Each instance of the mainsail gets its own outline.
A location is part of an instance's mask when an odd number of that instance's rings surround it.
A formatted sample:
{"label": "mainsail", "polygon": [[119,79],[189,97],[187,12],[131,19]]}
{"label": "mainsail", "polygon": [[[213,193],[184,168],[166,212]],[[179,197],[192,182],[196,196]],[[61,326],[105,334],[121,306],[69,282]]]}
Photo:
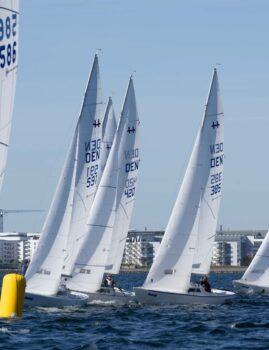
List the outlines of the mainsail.
{"label": "mainsail", "polygon": [[[196,243],[201,239],[197,237],[204,229],[204,221],[205,213],[202,203],[209,199],[205,195],[205,190],[212,177],[212,168],[215,167],[217,171],[223,162],[223,156],[222,152],[218,152],[223,145],[218,144],[219,140],[218,136],[218,129],[222,123],[221,115],[216,114],[215,109],[216,103],[215,99],[217,95],[216,89],[218,88],[217,79],[217,73],[215,69],[210,90],[205,113],[201,124],[180,190],[166,229],[163,239],[152,266],[144,284],[145,288],[157,290],[164,290],[179,293],[185,293],[188,291],[194,257],[197,251],[201,247]],[[215,199],[218,195],[218,189],[214,187],[210,195]],[[211,185],[219,185],[221,189],[221,177]],[[212,224],[212,220],[207,222],[207,226]],[[204,235],[202,239],[206,239]]]}
{"label": "mainsail", "polygon": [[140,129],[140,123],[136,103],[135,93],[132,79],[131,78],[129,88],[129,94],[127,95],[123,111],[124,115],[128,115],[129,125],[128,123],[127,133],[128,137],[124,152],[119,152],[123,157],[119,160],[126,171],[119,171],[119,175],[117,189],[116,214],[108,256],[105,272],[113,274],[118,274],[120,270],[125,245],[133,209],[135,199],[138,176],[140,157],[139,145]]}
{"label": "mainsail", "polygon": [[11,126],[15,93],[18,62],[18,51],[19,29],[19,0],[0,0],[0,87],[1,85],[0,94],[0,191],[1,189],[6,167],[7,156]]}
{"label": "mainsail", "polygon": [[[134,155],[135,151],[134,148],[138,123],[136,105],[132,77],[129,83],[119,124],[108,160],[90,212],[87,224],[87,230],[82,238],[82,242],[76,256],[72,278],[65,283],[67,287],[74,290],[88,292],[95,292],[100,288],[111,241],[113,228],[115,221],[115,214],[124,196],[130,200],[131,194],[128,193],[127,181],[129,181],[130,173],[136,172],[139,166],[139,159]],[[133,194],[135,191],[135,182],[133,186]],[[126,231],[125,236],[129,227],[125,227]]]}
{"label": "mainsail", "polygon": [[84,233],[89,212],[91,208],[98,185],[100,181],[106,160],[106,155],[102,148],[102,126],[103,120],[102,107],[103,105],[102,101],[100,79],[98,59],[96,54],[94,61],[81,113],[78,128],[78,144],[77,155],[78,155],[72,214],[66,250],[66,255],[63,268],[63,275],[71,275],[73,267],[75,251],[80,248],[81,238]]}
{"label": "mainsail", "polygon": [[205,187],[202,194],[200,206],[200,212],[198,228],[198,235],[197,248],[194,255],[192,272],[196,274],[200,274],[204,275],[210,273],[210,268],[212,256],[212,252],[214,243],[218,220],[221,197],[223,175],[224,141],[223,142],[224,129],[223,110],[221,102],[219,85],[217,72],[215,69],[208,99],[205,114],[205,119],[208,123],[205,129],[208,135],[204,135],[204,139],[206,144],[204,150],[205,150],[204,159],[208,159],[210,162],[210,169]]}

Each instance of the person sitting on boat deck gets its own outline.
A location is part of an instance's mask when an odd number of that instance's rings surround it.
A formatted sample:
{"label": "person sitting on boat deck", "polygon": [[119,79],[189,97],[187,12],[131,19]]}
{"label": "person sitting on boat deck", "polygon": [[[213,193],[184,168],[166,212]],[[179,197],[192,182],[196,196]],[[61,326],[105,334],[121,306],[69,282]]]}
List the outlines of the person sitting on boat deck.
{"label": "person sitting on boat deck", "polygon": [[21,269],[21,275],[22,275],[24,276],[26,272],[29,265],[29,261],[30,262],[28,259],[24,259],[22,262]]}
{"label": "person sitting on boat deck", "polygon": [[205,291],[210,293],[211,291],[211,289],[207,276],[205,276],[201,278],[200,283],[204,288]]}
{"label": "person sitting on boat deck", "polygon": [[115,284],[114,279],[113,281],[112,275],[107,275],[105,279],[105,286],[108,287],[114,288]]}

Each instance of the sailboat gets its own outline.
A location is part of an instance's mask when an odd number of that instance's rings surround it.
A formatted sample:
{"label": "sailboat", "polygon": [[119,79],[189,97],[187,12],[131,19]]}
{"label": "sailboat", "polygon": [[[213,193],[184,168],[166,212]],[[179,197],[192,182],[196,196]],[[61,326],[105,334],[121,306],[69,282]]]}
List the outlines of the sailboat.
{"label": "sailboat", "polygon": [[[140,158],[139,151],[139,145],[140,123],[137,110],[134,88],[132,79],[131,79],[126,97],[126,101],[123,108],[122,117],[129,115],[129,127],[126,126],[128,137],[124,157],[119,160],[119,164],[124,164],[124,168],[119,165],[117,187],[117,198],[115,218],[105,269],[105,274],[114,275],[114,276],[119,274],[129,227],[133,209],[137,184]],[[127,291],[116,285],[113,288],[102,285],[98,291],[89,293],[89,301],[95,300],[102,301],[111,301],[117,304],[126,304],[133,300],[135,296],[133,292]]]}
{"label": "sailboat", "polygon": [[[116,271],[118,272],[123,253],[124,243],[127,235],[134,201],[137,177],[140,162],[138,145],[139,127],[140,123],[138,117],[136,105],[133,81],[131,76],[129,83],[118,127],[116,133],[103,175],[94,199],[87,223],[87,229],[84,234],[80,237],[81,243],[77,247],[76,255],[73,251],[74,266],[71,278],[67,279],[66,284],[67,288],[88,294],[91,300],[118,300],[122,299],[127,300],[129,296],[128,292],[123,292],[117,288],[105,290],[101,287],[104,273],[107,268],[108,256],[112,253],[112,260],[116,265]],[[117,254],[117,260],[113,255]],[[109,292],[113,290],[113,294]]]}
{"label": "sailboat", "polygon": [[212,247],[217,223],[222,185],[223,161],[223,112],[220,97],[218,78],[215,68],[207,101],[206,108],[194,145],[184,178],[176,201],[167,225],[163,239],[147,277],[142,287],[133,288],[139,302],[153,304],[194,304],[198,303],[209,304],[219,304],[233,297],[234,293],[228,291],[213,289],[209,292],[205,291],[202,285],[191,283],[191,272],[209,273]]}
{"label": "sailboat", "polygon": [[262,294],[269,294],[269,234],[267,233],[264,239],[255,256],[245,272],[241,278],[241,279],[232,281],[236,292],[244,294],[253,294],[257,293]]}
{"label": "sailboat", "polygon": [[29,305],[33,305],[49,307],[53,306],[82,305],[87,302],[88,296],[82,293],[70,292],[61,287],[62,281],[62,269],[67,252],[68,242],[70,235],[70,230],[74,228],[75,220],[77,220],[78,233],[90,210],[96,190],[102,174],[102,154],[101,150],[102,128],[102,101],[98,58],[96,54],[93,64],[80,114],[69,151],[46,219],[42,229],[39,243],[26,274],[27,284],[25,302]]}
{"label": "sailboat", "polygon": [[12,117],[16,85],[16,81],[18,64],[19,14],[19,0],[0,0],[0,17],[2,25],[0,39],[1,46],[0,65],[0,82],[1,86],[0,103],[0,190],[1,190],[6,168],[7,156],[8,151]]}

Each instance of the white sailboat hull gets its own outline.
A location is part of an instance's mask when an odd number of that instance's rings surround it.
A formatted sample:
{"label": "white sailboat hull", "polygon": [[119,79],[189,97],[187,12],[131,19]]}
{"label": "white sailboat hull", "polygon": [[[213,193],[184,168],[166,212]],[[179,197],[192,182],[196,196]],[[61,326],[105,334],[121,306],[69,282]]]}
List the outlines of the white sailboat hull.
{"label": "white sailboat hull", "polygon": [[61,293],[60,293],[54,296],[49,296],[31,293],[26,292],[25,295],[25,305],[29,306],[50,307],[55,307],[78,306],[82,306],[86,305],[88,301],[88,297],[85,293],[73,292]]}
{"label": "white sailboat hull", "polygon": [[89,293],[86,294],[89,296],[88,303],[99,302],[106,302],[118,304],[122,305],[127,304],[131,302],[136,300],[135,297],[135,293],[124,290],[117,287],[112,288],[110,287],[104,287],[99,290],[100,291]]}
{"label": "white sailboat hull", "polygon": [[235,280],[233,281],[233,285],[237,293],[244,294],[269,294],[269,286],[256,285],[248,282],[247,281]]}
{"label": "white sailboat hull", "polygon": [[164,291],[159,291],[147,289],[140,287],[134,288],[136,297],[139,302],[143,304],[159,304],[163,305],[170,304],[206,304],[211,305],[222,304],[229,300],[231,300],[235,297],[235,293],[223,290],[216,289],[212,289],[211,293],[203,291],[199,292],[189,292],[185,294],[181,293],[177,293]]}

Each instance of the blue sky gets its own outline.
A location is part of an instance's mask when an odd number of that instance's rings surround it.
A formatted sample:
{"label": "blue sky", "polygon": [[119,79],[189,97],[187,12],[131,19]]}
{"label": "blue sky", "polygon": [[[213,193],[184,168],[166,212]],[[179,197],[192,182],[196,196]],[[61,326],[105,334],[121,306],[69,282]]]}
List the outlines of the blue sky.
{"label": "blue sky", "polygon": [[5,230],[40,231],[52,198],[79,112],[90,68],[96,51],[100,48],[99,58],[104,102],[112,95],[116,112],[119,116],[129,76],[133,73],[141,125],[141,164],[136,202],[131,227],[135,229],[164,229],[180,186],[200,121],[203,113],[213,69],[217,64],[225,116],[225,164],[220,223],[225,229],[248,228],[269,228],[269,176],[268,153],[269,107],[269,50],[268,41],[269,23],[268,18],[269,4],[268,0],[187,0],[21,0],[20,13],[20,43],[19,70],[6,177],[0,199],[0,207],[7,209],[44,209],[44,213],[10,214],[5,217]]}

